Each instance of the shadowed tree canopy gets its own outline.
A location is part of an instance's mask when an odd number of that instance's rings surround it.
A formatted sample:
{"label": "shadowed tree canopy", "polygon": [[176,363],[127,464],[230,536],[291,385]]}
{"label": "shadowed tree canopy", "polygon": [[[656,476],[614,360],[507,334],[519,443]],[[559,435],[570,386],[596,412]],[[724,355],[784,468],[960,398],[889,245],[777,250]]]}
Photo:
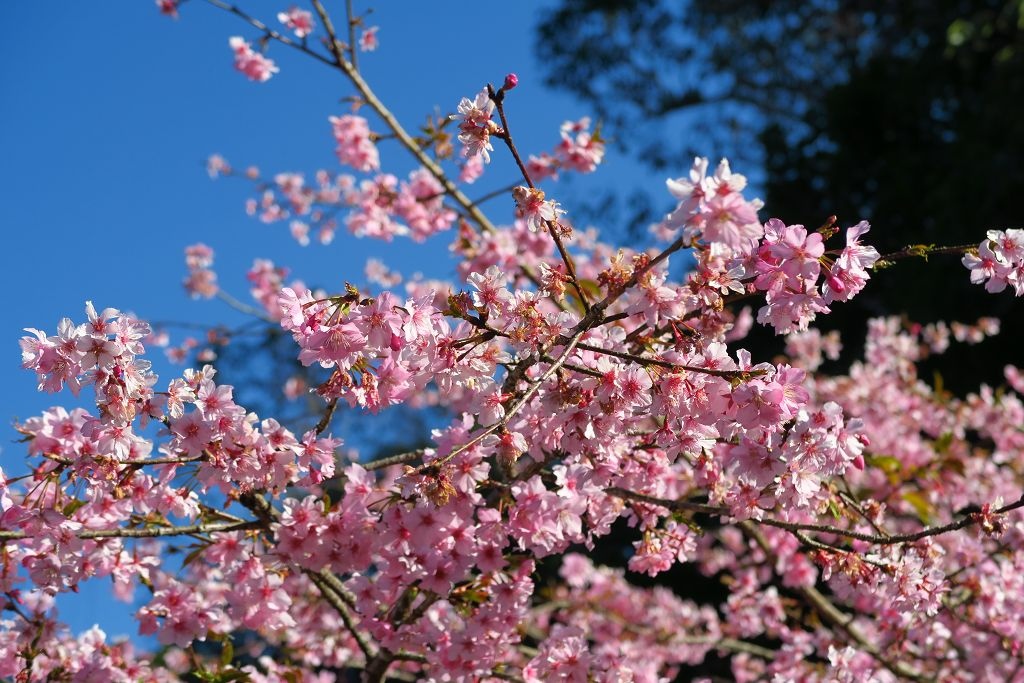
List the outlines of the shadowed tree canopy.
{"label": "shadowed tree canopy", "polygon": [[[987,229],[1021,227],[1020,191],[1024,188],[1024,116],[1024,4],[1019,0],[855,0],[850,2],[721,0],[713,3],[657,1],[565,0],[541,19],[536,46],[551,85],[572,90],[589,101],[603,121],[608,137],[637,152],[639,159],[674,176],[684,175],[694,155],[734,157],[733,168],[750,175],[763,190],[770,215],[815,227],[835,213],[844,227],[865,218],[873,224],[869,239],[883,253],[918,243],[952,245],[981,242]],[[1002,369],[990,363],[996,357],[1024,363],[1024,354],[1015,351],[1024,328],[1024,309],[1010,294],[991,295],[972,285],[956,257],[946,256],[924,263],[902,263],[895,278],[883,271],[860,297],[828,317],[829,326],[839,326],[851,351],[860,344],[866,316],[905,311],[912,321],[957,320],[971,323],[983,315],[1001,315],[1005,325],[999,338],[943,359],[947,386],[969,386],[980,377],[998,383]],[[668,198],[655,197],[655,218],[668,207]]]}

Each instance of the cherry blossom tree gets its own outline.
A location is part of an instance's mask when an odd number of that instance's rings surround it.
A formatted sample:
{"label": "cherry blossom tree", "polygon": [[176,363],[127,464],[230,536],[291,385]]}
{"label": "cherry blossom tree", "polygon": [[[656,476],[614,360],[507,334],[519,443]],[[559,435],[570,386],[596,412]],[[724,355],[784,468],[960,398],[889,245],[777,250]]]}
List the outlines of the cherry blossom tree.
{"label": "cherry blossom tree", "polygon": [[[815,229],[770,216],[727,163],[698,158],[666,185],[675,207],[651,232],[658,246],[642,250],[603,242],[594,230],[576,230],[556,196],[558,176],[593,172],[603,161],[604,141],[589,119],[564,123],[548,151],[520,152],[513,136],[517,76],[504,76],[501,86],[466,84],[468,96],[416,135],[409,134],[360,74],[360,52],[387,48],[386,34],[352,11],[333,21],[321,2],[275,9],[265,21],[221,0],[204,3],[239,18],[239,35],[225,36],[236,69],[255,82],[282,77],[269,51],[294,49],[341,72],[358,107],[329,121],[339,162],[351,170],[262,176],[211,156],[208,172],[253,183],[250,214],[287,226],[296,240],[330,242],[342,228],[356,237],[421,240],[446,231],[460,263],[453,282],[405,282],[380,261],[367,264],[368,289],[311,290],[267,260],[250,270],[253,305],[221,293],[208,246],[186,246],[186,289],[196,297],[220,296],[271,322],[293,338],[293,357],[316,372],[283,388],[315,399],[320,419],[304,434],[245,409],[208,364],[158,379],[144,355],[166,341],[143,319],[86,302],[84,319],[66,319],[21,339],[23,366],[38,375],[40,391],[85,396],[89,409],[55,407],[21,423],[30,473],[0,477],[0,676],[20,681],[317,681],[368,680],[659,681],[694,671],[711,658],[725,660],[735,680],[1024,680],[1024,521],[1024,377],[1007,364],[1004,383],[960,398],[920,379],[917,365],[956,343],[975,344],[998,332],[998,319],[919,325],[893,317],[871,321],[864,356],[838,375],[821,372],[843,343],[812,324],[865,289],[877,269],[922,256],[968,276],[943,256],[960,257],[980,295],[1024,295],[1024,229],[994,229],[969,246],[912,245],[884,256],[871,246],[866,221],[843,228],[837,217],[792,217],[821,224]],[[374,414],[442,406],[450,417],[426,446],[372,462],[353,458],[331,427],[339,405]],[[73,635],[54,617],[56,596],[105,577],[122,600],[145,594],[137,624],[160,645],[148,653],[98,630]],[[718,604],[666,587],[642,588],[634,577],[657,575],[685,563],[728,589]],[[514,211],[491,219],[464,191],[491,166],[514,168],[521,179],[503,191]],[[586,555],[622,519],[633,529],[628,570],[599,566]],[[754,324],[786,336],[785,358],[757,359],[742,344]],[[202,20],[203,4],[158,0],[159,11],[185,22]],[[410,153],[419,167],[403,179],[385,171],[387,155]],[[539,562],[557,568],[558,580],[540,582]],[[685,253],[692,264],[670,270],[670,261]]]}

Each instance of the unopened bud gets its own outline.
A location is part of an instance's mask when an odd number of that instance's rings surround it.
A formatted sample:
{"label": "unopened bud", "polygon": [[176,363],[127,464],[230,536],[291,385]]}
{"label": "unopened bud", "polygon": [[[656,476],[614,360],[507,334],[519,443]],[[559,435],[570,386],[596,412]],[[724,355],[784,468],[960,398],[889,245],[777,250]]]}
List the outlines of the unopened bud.
{"label": "unopened bud", "polygon": [[518,76],[514,73],[510,73],[506,75],[502,89],[507,91],[515,88],[518,84]]}

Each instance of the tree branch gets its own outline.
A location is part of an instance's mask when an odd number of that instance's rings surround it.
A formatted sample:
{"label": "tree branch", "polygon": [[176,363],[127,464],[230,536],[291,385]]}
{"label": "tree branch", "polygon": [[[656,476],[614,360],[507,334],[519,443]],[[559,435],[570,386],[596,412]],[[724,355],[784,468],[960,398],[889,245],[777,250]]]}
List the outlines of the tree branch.
{"label": "tree branch", "polygon": [[445,191],[484,231],[491,232],[495,230],[494,226],[478,207],[456,187],[443,170],[420,146],[405,130],[387,107],[382,103],[351,62],[347,60],[330,18],[320,0],[311,0],[329,39],[329,46],[335,59],[334,65],[344,73],[359,92],[363,100],[383,121],[399,141],[417,160],[444,187]]}
{"label": "tree branch", "polygon": [[[198,524],[181,526],[105,529],[87,529],[75,532],[74,536],[80,539],[126,538],[151,538],[227,532],[264,528],[261,521],[245,521],[219,524]],[[0,541],[15,540],[35,537],[23,531],[0,531]]]}
{"label": "tree branch", "polygon": [[[769,517],[747,520],[755,524],[774,527],[793,532],[811,532],[829,534],[879,545],[891,545],[909,543],[973,526],[980,523],[981,519],[978,515],[967,515],[946,525],[927,527],[916,532],[890,535],[878,535],[850,530],[828,525],[809,523],[791,522]],[[673,510],[692,511],[728,517],[733,516],[728,508],[660,498],[615,487],[604,489],[610,495],[625,499],[664,507]],[[1018,500],[996,510],[991,514],[1002,514],[1024,507],[1024,495]]]}

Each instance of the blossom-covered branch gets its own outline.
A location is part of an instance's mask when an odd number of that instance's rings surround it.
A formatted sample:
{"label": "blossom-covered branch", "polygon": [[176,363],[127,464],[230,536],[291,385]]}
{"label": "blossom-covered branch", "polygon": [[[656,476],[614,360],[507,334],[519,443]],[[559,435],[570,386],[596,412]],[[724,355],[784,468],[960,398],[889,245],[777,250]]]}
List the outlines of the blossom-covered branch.
{"label": "blossom-covered branch", "polygon": [[[1023,375],[1008,364],[1003,384],[958,397],[919,378],[921,364],[956,343],[977,344],[999,331],[998,319],[918,325],[894,316],[870,321],[862,355],[839,374],[822,371],[840,358],[844,340],[813,325],[867,287],[877,266],[913,256],[960,252],[973,282],[1021,294],[1024,231],[992,230],[978,247],[915,247],[882,257],[869,243],[866,221],[843,228],[834,216],[817,229],[758,215],[762,207],[728,163],[696,158],[665,184],[674,207],[652,230],[653,248],[611,244],[593,230],[578,230],[547,188],[566,172],[593,173],[605,156],[600,131],[586,117],[560,125],[554,150],[530,154],[512,139],[506,96],[526,84],[513,77],[453,104],[457,114],[432,116],[414,138],[377,97],[358,69],[380,40],[351,1],[337,29],[322,2],[274,9],[281,30],[222,0],[207,0],[259,32],[257,40],[227,36],[234,67],[255,85],[283,77],[268,49],[280,43],[344,73],[353,101],[370,107],[384,131],[354,112],[325,117],[324,146],[349,172],[236,172],[217,154],[208,161],[209,174],[244,176],[256,185],[246,211],[266,222],[290,221],[293,236],[307,244],[311,225],[330,243],[341,210],[352,237],[431,239],[449,229],[456,273],[448,281],[408,278],[376,260],[334,292],[308,287],[283,267],[259,258],[248,273],[253,304],[222,294],[224,302],[284,331],[292,347],[281,367],[301,365],[315,381],[283,389],[315,406],[303,427],[249,410],[204,360],[172,377],[157,377],[145,354],[160,338],[137,316],[87,303],[84,320],[61,319],[52,330],[29,328],[21,341],[22,363],[45,393],[73,392],[80,408],[52,407],[18,425],[27,454],[24,472],[0,477],[0,590],[6,598],[0,677],[13,679],[335,681],[357,674],[364,680],[648,681],[701,676],[708,666],[726,666],[735,680],[917,680],[1012,679],[1019,672],[1024,558]],[[98,629],[76,638],[56,619],[55,602],[87,581],[108,577],[127,603],[143,588],[138,631],[160,643],[159,657],[107,639]],[[512,186],[514,209],[492,220],[463,191],[491,165],[494,137],[504,141],[525,184]],[[372,460],[336,415],[371,413],[410,446]],[[187,292],[207,298],[219,294],[213,250],[199,243],[186,248]],[[637,572],[661,579],[682,563],[714,589],[691,594],[633,581]],[[402,180],[389,172],[377,144],[396,139],[420,165]],[[784,336],[784,353],[764,359],[746,335],[756,323]],[[601,567],[573,550],[608,543],[626,567]],[[430,410],[430,436],[414,434],[405,414]],[[159,0],[161,13],[177,17],[179,2]],[[245,656],[235,656],[231,642],[245,632]],[[690,268],[668,268],[683,253]]]}

